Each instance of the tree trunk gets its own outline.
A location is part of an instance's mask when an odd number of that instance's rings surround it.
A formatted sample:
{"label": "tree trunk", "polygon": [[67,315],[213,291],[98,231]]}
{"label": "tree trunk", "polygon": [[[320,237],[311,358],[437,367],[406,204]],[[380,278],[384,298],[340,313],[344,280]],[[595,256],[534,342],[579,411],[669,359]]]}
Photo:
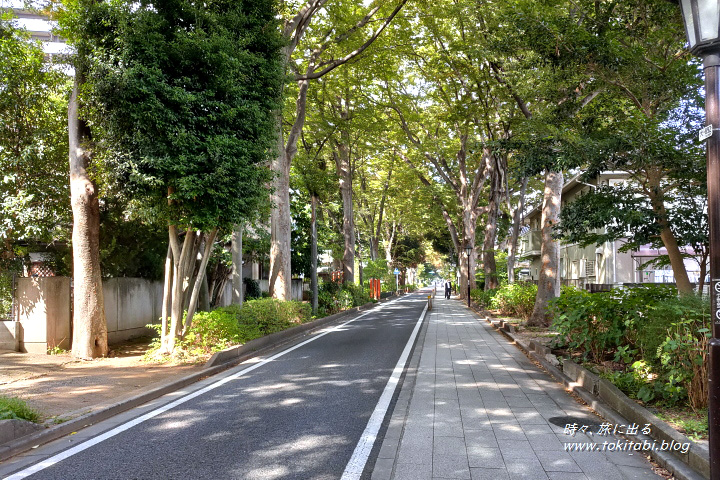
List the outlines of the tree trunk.
{"label": "tree trunk", "polygon": [[551,320],[547,310],[549,301],[559,295],[560,291],[559,265],[560,253],[560,244],[553,237],[553,231],[559,220],[563,182],[563,176],[562,172],[547,171],[545,178],[545,183],[541,221],[542,225],[541,232],[541,266],[538,284],[538,291],[533,311],[531,316],[527,323],[532,326],[548,326]]}
{"label": "tree trunk", "polygon": [[525,195],[529,178],[525,177],[522,180],[520,195],[517,206],[513,213],[513,221],[509,246],[508,251],[507,267],[508,277],[508,283],[512,284],[515,283],[515,274],[514,270],[517,251],[517,246],[520,228],[521,220],[525,206]]}
{"label": "tree trunk", "polygon": [[168,330],[168,319],[170,315],[170,303],[171,299],[173,270],[172,255],[172,251],[169,245],[166,256],[163,295],[161,314],[161,338],[164,338]]}
{"label": "tree trunk", "polygon": [[659,178],[656,186],[651,186],[649,198],[658,220],[660,227],[660,237],[667,251],[672,270],[674,275],[677,289],[679,293],[684,295],[693,293],[693,288],[690,282],[684,262],[684,258],[681,252],[674,234],[670,228],[667,218],[667,212],[665,208],[663,196],[659,192]]}
{"label": "tree trunk", "polygon": [[68,110],[70,182],[73,220],[72,244],[73,262],[74,299],[72,353],[76,358],[89,359],[106,356],[108,352],[107,332],[100,265],[99,244],[100,216],[97,189],[87,172],[91,159],[91,153],[89,149],[90,135],[89,127],[78,115],[79,104],[78,93],[83,80],[82,74],[78,68]]}
{"label": "tree trunk", "polygon": [[285,154],[285,149],[281,146],[281,151],[274,162],[273,169],[275,173],[274,186],[274,191],[272,195],[271,232],[270,266],[269,289],[270,295],[279,300],[291,300],[291,223],[289,185],[290,161]]}
{"label": "tree trunk", "polygon": [[[192,323],[192,319],[197,308],[198,302],[198,298],[201,288],[202,282],[205,277],[207,265],[218,230],[216,227],[207,237],[205,240],[205,246],[198,272],[191,294],[187,312],[181,336],[185,335],[189,329]],[[204,234],[200,233],[201,237]]]}
{"label": "tree trunk", "polygon": [[313,194],[311,197],[311,279],[312,301],[312,311],[313,315],[317,315],[318,305],[318,283],[317,270],[318,266],[317,243],[317,196]]}
{"label": "tree trunk", "polygon": [[500,198],[498,189],[493,190],[488,208],[488,215],[485,232],[483,247],[483,266],[485,277],[485,283],[484,290],[496,289],[499,285],[495,257],[495,244],[497,232],[497,225],[498,213]]}
{"label": "tree trunk", "polygon": [[232,304],[242,305],[244,300],[243,291],[242,243],[243,231],[242,225],[236,225],[232,234],[231,245],[232,267],[232,271],[231,275],[232,279]]}
{"label": "tree trunk", "polygon": [[344,241],[343,266],[343,283],[354,283],[355,240],[355,230],[353,206],[352,173],[350,162],[350,151],[349,146],[345,142],[345,134],[343,134],[343,141],[338,144],[338,152],[334,153],[339,181],[343,207],[343,227],[342,232]]}

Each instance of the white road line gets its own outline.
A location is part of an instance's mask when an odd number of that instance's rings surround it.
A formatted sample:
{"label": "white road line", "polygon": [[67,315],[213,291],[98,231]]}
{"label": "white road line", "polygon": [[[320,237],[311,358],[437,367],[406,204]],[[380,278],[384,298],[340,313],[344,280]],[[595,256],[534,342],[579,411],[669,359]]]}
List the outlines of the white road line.
{"label": "white road line", "polygon": [[45,469],[89,448],[117,435],[122,432],[142,423],[201,395],[217,388],[289,353],[334,331],[338,331],[347,325],[358,320],[371,313],[375,313],[381,310],[402,298],[400,297],[379,306],[362,314],[351,320],[318,334],[313,337],[225,378],[187,395],[159,408],[126,423],[120,425],[106,432],[25,469],[5,478],[5,480],[20,480]]}
{"label": "white road line", "polygon": [[404,369],[411,351],[412,346],[419,331],[427,309],[427,304],[422,313],[417,321],[414,329],[396,365],[357,445],[350,460],[347,465],[343,474],[340,480],[359,480],[362,474],[377,437],[377,435],[390,405],[391,400],[397,387],[401,375]]}

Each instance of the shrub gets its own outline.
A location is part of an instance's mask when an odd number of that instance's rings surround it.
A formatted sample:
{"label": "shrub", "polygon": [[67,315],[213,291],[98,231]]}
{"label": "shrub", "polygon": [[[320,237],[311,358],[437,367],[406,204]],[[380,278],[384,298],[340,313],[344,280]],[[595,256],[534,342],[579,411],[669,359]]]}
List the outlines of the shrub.
{"label": "shrub", "polygon": [[245,287],[245,299],[249,299],[248,300],[256,298],[261,298],[262,294],[260,287],[259,282],[246,276],[243,280]]}
{"label": "shrub", "polygon": [[477,289],[473,289],[470,293],[471,299],[479,305],[484,308],[489,308],[493,298],[497,293],[499,289],[484,290],[479,288]]}
{"label": "shrub", "polygon": [[[311,319],[311,307],[307,304],[296,301],[280,301],[272,298],[247,300],[242,306],[234,305],[216,309],[210,312],[198,312],[194,318],[193,323],[184,338],[178,342],[179,352],[178,357],[199,357],[219,351],[234,345],[242,344],[259,337],[280,331]],[[160,347],[160,342],[156,339],[145,357],[151,359]],[[161,325],[147,325],[159,333]]]}
{"label": "shrub", "polygon": [[0,420],[19,419],[37,423],[40,419],[40,414],[36,411],[27,405],[27,403],[19,398],[0,396]]}
{"label": "shrub", "polygon": [[271,298],[263,298],[244,302],[243,307],[227,307],[234,308],[241,330],[243,327],[258,328],[263,336],[280,331],[296,324],[300,324],[309,320],[311,316],[311,307],[307,304],[296,301],[282,301]]}
{"label": "shrub", "polygon": [[241,339],[240,330],[236,314],[225,307],[208,312],[197,312],[193,318],[193,322],[188,332],[183,339],[179,342],[179,346],[191,355],[199,355],[217,352],[236,344],[242,343],[248,339]]}
{"label": "shrub", "polygon": [[353,284],[342,284],[335,282],[324,282],[319,286],[318,301],[318,309],[321,316],[333,314],[343,310],[362,305],[371,301],[369,294],[363,287]]}
{"label": "shrub", "polygon": [[686,391],[690,405],[695,410],[706,408],[708,399],[708,368],[706,359],[708,343],[711,336],[711,328],[709,306],[709,301],[695,296],[686,296],[676,299],[666,300],[655,305],[653,309],[656,315],[670,317],[676,320],[668,329],[665,339],[656,350],[662,366],[662,376],[670,386],[680,386]]}
{"label": "shrub", "polygon": [[560,333],[559,337],[571,351],[581,351],[585,358],[597,362],[602,362],[608,356],[612,357],[621,345],[635,345],[638,335],[638,322],[646,323],[649,307],[661,301],[676,297],[676,292],[673,287],[660,285],[650,285],[626,289],[615,288],[607,292],[590,293],[571,287],[563,288],[561,295],[551,301],[549,308],[554,317],[553,328]]}
{"label": "shrub", "polygon": [[522,283],[518,283],[501,286],[492,297],[490,301],[490,307],[499,310],[502,314],[519,317],[524,320],[528,320],[533,311],[535,300],[537,293],[537,285]]}

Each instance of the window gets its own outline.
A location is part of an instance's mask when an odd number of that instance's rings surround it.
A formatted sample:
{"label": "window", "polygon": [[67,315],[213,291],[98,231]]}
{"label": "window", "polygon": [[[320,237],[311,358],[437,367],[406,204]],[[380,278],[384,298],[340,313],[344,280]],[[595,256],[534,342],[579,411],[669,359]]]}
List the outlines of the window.
{"label": "window", "polygon": [[593,260],[587,260],[586,263],[586,277],[595,277],[595,261]]}

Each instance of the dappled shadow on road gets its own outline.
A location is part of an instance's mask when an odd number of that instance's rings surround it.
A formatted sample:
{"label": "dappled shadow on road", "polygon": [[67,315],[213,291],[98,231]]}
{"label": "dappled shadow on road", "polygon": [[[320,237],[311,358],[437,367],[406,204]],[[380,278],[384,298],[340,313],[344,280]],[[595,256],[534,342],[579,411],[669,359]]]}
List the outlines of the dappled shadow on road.
{"label": "dappled shadow on road", "polygon": [[[305,479],[335,479],[340,477],[394,367],[419,313],[412,319],[403,305],[388,305],[382,311],[362,318],[326,336],[185,403],[42,472],[39,478],[119,478],[127,459],[131,459],[135,478],[168,478]],[[93,461],[101,456],[103,462]]]}

